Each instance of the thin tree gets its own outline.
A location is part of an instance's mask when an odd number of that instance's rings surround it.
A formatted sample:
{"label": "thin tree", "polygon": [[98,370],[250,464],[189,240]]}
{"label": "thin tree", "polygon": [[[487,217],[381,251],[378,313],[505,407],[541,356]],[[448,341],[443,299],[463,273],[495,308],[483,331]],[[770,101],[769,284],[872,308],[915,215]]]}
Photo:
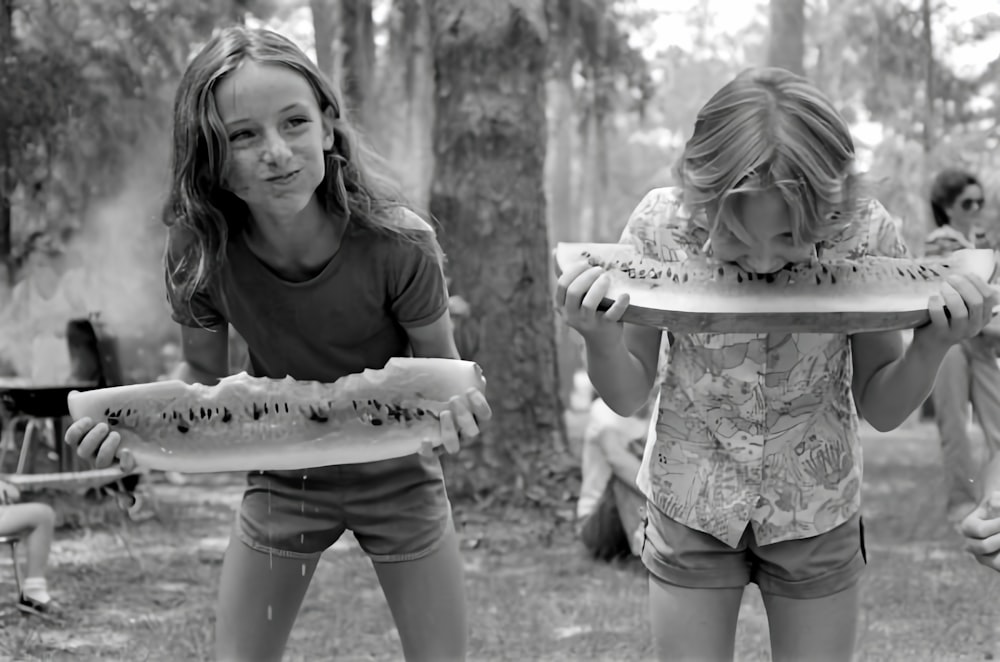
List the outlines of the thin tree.
{"label": "thin tree", "polygon": [[769,23],[770,29],[767,56],[767,65],[784,68],[800,75],[804,73],[804,62],[805,4],[804,0],[769,0]]}

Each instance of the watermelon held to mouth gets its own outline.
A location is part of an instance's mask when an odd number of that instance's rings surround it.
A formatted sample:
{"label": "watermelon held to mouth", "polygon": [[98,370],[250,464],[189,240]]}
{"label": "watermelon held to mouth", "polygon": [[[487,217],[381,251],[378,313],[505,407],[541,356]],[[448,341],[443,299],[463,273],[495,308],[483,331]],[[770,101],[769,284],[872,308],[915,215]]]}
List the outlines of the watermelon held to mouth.
{"label": "watermelon held to mouth", "polygon": [[753,333],[776,332],[818,333],[857,333],[915,328],[929,322],[928,301],[950,274],[976,274],[986,282],[993,278],[997,265],[993,250],[975,249],[960,250],[945,258],[904,259],[872,256],[853,260],[831,259],[789,266],[767,275],[751,274],[735,264],[715,262],[698,257],[679,262],[665,262],[641,256],[630,244],[558,243],[555,255],[557,268],[561,273],[583,262],[604,268],[611,278],[611,287],[600,308],[607,309],[618,295],[628,293],[631,301],[622,321],[684,333]]}

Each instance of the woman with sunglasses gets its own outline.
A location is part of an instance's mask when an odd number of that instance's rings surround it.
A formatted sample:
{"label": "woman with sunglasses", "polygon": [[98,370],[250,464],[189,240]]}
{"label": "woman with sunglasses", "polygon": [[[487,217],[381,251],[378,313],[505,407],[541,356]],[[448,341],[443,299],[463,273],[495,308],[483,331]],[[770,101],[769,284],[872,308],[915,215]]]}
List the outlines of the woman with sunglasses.
{"label": "woman with sunglasses", "polygon": [[[983,333],[952,347],[940,368],[931,398],[941,442],[947,494],[947,511],[950,522],[957,523],[973,511],[983,496],[975,479],[979,473],[967,429],[969,403],[983,431],[989,455],[994,455],[1000,448],[1000,371],[997,361],[1000,339],[995,331],[988,327]],[[977,177],[961,169],[947,169],[940,172],[934,180],[930,193],[930,203],[936,227],[925,240],[925,256],[946,255],[961,248],[990,248],[983,217],[984,190]]]}

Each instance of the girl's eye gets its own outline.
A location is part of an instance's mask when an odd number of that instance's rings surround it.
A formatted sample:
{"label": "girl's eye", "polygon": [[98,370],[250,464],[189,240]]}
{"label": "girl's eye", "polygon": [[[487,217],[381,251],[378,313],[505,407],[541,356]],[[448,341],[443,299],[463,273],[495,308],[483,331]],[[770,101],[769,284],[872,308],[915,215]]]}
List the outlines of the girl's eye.
{"label": "girl's eye", "polygon": [[230,134],[229,139],[232,142],[243,140],[252,137],[252,133],[247,130],[241,130]]}
{"label": "girl's eye", "polygon": [[296,127],[309,122],[310,120],[305,117],[293,117],[288,120],[288,122],[291,126]]}

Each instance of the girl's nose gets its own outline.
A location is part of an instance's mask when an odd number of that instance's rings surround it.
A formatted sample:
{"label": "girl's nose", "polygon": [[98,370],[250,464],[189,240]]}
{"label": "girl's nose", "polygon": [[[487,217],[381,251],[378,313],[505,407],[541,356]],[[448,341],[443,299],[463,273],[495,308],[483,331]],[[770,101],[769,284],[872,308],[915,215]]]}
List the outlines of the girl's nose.
{"label": "girl's nose", "polygon": [[779,256],[771,254],[765,254],[763,255],[749,255],[745,257],[744,262],[745,266],[754,272],[764,274],[771,273],[780,269],[784,264],[784,260]]}
{"label": "girl's nose", "polygon": [[261,155],[262,160],[269,164],[282,165],[292,153],[285,139],[280,135],[274,132],[270,132],[266,137],[263,151]]}

